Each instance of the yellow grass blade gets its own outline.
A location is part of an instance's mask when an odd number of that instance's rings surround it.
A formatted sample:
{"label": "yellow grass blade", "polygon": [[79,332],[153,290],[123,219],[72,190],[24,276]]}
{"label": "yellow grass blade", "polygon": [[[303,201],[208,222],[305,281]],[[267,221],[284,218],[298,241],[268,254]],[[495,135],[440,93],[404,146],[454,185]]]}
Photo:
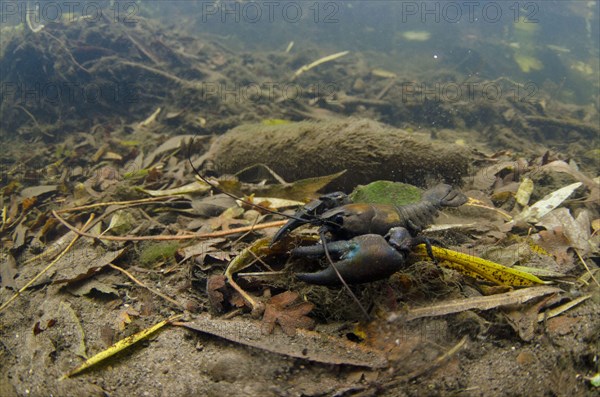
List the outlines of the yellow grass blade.
{"label": "yellow grass blade", "polygon": [[121,340],[117,342],[105,350],[88,359],[79,366],[63,376],[61,379],[65,379],[75,375],[101,362],[152,334],[164,326],[182,317],[181,315],[177,315],[163,321],[153,326]]}
{"label": "yellow grass blade", "polygon": [[[538,284],[548,284],[536,276],[526,272],[507,267],[485,259],[439,247],[432,246],[433,255],[439,261],[440,265],[456,270],[470,277],[486,280],[500,285],[511,286],[532,286]],[[425,245],[421,244],[415,248],[414,252],[423,259],[428,257],[426,252]]]}

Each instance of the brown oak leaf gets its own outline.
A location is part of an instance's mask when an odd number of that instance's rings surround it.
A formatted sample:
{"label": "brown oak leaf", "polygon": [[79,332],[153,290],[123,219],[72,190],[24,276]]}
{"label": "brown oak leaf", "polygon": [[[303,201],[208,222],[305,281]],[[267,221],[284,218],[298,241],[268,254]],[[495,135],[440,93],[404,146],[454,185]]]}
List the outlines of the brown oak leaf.
{"label": "brown oak leaf", "polygon": [[539,244],[551,254],[554,256],[559,265],[563,266],[563,271],[570,269],[573,264],[573,256],[568,251],[571,246],[569,241],[561,227],[557,227],[552,230],[543,230],[539,232],[540,238]]}
{"label": "brown oak leaf", "polygon": [[208,278],[207,283],[207,293],[210,305],[217,313],[223,313],[232,306],[238,308],[245,307],[247,303],[239,293],[229,288],[226,282],[226,277],[223,275],[213,275]]}
{"label": "brown oak leaf", "polygon": [[273,296],[266,304],[263,320],[263,331],[267,334],[272,333],[276,324],[280,325],[285,334],[293,337],[296,333],[296,328],[307,328],[309,329],[314,327],[314,320],[306,316],[315,306],[309,302],[297,302],[299,294],[295,292],[287,291],[280,294]]}
{"label": "brown oak leaf", "polygon": [[226,290],[225,277],[224,275],[215,275],[208,278],[207,283],[207,293],[210,305],[215,311],[219,312],[223,312],[224,291]]}

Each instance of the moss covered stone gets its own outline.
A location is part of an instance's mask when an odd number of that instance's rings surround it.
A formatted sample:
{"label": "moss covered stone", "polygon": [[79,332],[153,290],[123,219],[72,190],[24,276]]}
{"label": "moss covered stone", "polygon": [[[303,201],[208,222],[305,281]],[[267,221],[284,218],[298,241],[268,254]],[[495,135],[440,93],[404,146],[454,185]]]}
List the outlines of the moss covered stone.
{"label": "moss covered stone", "polygon": [[422,190],[412,185],[403,183],[382,180],[376,181],[364,186],[363,185],[357,186],[350,195],[351,200],[356,203],[385,204],[404,205],[417,202],[421,199]]}
{"label": "moss covered stone", "polygon": [[452,184],[459,184],[467,171],[471,156],[467,149],[451,143],[433,140],[424,134],[414,134],[367,119],[348,118],[343,120],[312,122],[300,122],[273,126],[260,124],[242,125],[231,130],[216,139],[205,158],[212,161],[216,171],[222,174],[232,174],[256,164],[265,164],[286,180],[291,181],[330,174],[344,170],[348,171],[331,184],[330,188],[350,192],[357,184],[366,184],[376,180],[390,180],[409,183],[423,187],[432,181],[442,181]]}

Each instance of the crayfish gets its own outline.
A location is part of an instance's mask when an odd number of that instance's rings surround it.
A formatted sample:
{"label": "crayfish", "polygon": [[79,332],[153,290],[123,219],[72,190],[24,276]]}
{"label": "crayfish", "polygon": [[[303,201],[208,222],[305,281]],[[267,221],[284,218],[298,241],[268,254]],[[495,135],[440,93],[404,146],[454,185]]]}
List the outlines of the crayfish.
{"label": "crayfish", "polygon": [[[344,283],[353,284],[366,283],[386,278],[403,267],[412,248],[420,244],[425,244],[429,256],[434,260],[429,239],[417,234],[431,224],[441,207],[458,207],[467,201],[466,196],[449,185],[439,184],[425,192],[420,202],[401,206],[386,204],[348,203],[349,199],[341,191],[326,195],[308,204],[297,212],[292,219],[275,234],[272,243],[276,242],[289,232],[303,224],[320,225],[321,245],[291,249],[291,255],[313,257],[324,256],[339,259],[336,264],[331,259],[328,268],[315,273],[301,273],[296,275],[298,279],[312,284],[333,285]],[[335,207],[335,203],[342,204]]]}

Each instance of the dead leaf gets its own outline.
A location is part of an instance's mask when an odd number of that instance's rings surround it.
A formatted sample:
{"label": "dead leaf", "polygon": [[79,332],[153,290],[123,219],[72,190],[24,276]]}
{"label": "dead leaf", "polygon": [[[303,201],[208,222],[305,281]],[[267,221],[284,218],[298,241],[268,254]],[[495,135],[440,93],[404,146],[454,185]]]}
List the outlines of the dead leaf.
{"label": "dead leaf", "polygon": [[600,186],[597,181],[590,178],[583,173],[579,171],[575,168],[567,163],[561,160],[557,160],[550,163],[546,164],[541,167],[542,170],[551,170],[557,172],[566,173],[570,175],[577,180],[583,183],[590,191],[590,200],[592,201],[600,199]]}
{"label": "dead leaf", "polygon": [[[192,246],[181,248],[177,250],[177,254],[179,258],[182,258],[181,261],[185,261],[191,258],[196,258],[196,263],[204,263],[204,259],[207,254],[213,253],[217,256],[219,256],[218,252],[222,252],[215,247],[216,244],[222,243],[227,240],[223,238],[216,238],[208,240],[202,241]],[[203,268],[201,266],[202,270],[208,270]]]}
{"label": "dead leaf", "polygon": [[563,291],[558,288],[550,286],[537,286],[519,290],[515,290],[505,293],[489,296],[455,299],[432,305],[425,307],[411,309],[407,311],[391,313],[388,317],[387,322],[398,322],[409,321],[421,318],[428,317],[442,316],[474,309],[481,310],[489,310],[503,306],[514,305],[519,305],[532,299],[551,294],[558,294]]}
{"label": "dead leaf", "polygon": [[39,186],[30,187],[23,189],[20,193],[21,197],[24,198],[31,198],[40,196],[47,193],[53,192],[57,190],[57,186],[55,185],[41,185]]}
{"label": "dead leaf", "polygon": [[26,238],[29,231],[29,230],[25,224],[25,219],[23,219],[16,227],[12,235],[13,242],[14,244],[12,248],[16,250],[22,247],[25,243]]}
{"label": "dead leaf", "polygon": [[[81,323],[81,321],[77,313],[73,308],[70,303],[62,301],[59,305],[59,310],[65,312],[65,323],[69,324],[72,331],[66,331],[65,333],[71,334],[73,336],[74,340],[71,348],[75,354],[83,358],[87,358],[86,348],[85,341],[85,333]],[[53,319],[50,321],[54,321]]]}
{"label": "dead leaf", "polygon": [[81,296],[90,294],[94,290],[106,295],[110,295],[119,296],[118,291],[112,286],[108,284],[102,282],[98,280],[88,280],[90,281],[85,281],[76,285],[70,285],[67,289],[70,293],[77,296]]}
{"label": "dead leaf", "polygon": [[108,151],[103,155],[102,160],[115,161],[122,161],[123,159],[123,157],[117,153]]}
{"label": "dead leaf", "polygon": [[211,187],[207,184],[199,181],[196,181],[185,185],[170,189],[154,190],[149,190],[141,188],[137,189],[151,196],[156,197],[174,196],[177,195],[190,194],[203,193],[208,191]]}
{"label": "dead leaf", "polygon": [[598,219],[594,219],[591,223],[591,226],[594,231],[594,234],[598,233],[598,232],[600,229],[600,218],[596,218]]}
{"label": "dead leaf", "polygon": [[540,240],[538,244],[548,252],[553,255],[559,265],[567,268],[562,271],[564,272],[568,271],[573,265],[573,256],[568,251],[570,244],[568,239],[565,235],[561,226],[558,226],[550,230],[543,230],[539,232]]}
{"label": "dead leaf", "polygon": [[504,314],[508,322],[511,326],[519,335],[522,340],[528,342],[534,338],[538,320],[538,314],[556,295],[553,294],[541,300],[541,301],[530,304],[526,304],[518,305],[514,310],[505,310]]}
{"label": "dead leaf", "polygon": [[313,303],[307,302],[294,303],[300,295],[295,292],[287,291],[272,297],[266,304],[263,318],[264,330],[268,335],[272,333],[276,323],[280,325],[283,331],[289,336],[294,336],[296,333],[296,328],[305,328],[309,329],[314,327],[314,320],[306,316],[314,307]]}
{"label": "dead leaf", "polygon": [[295,336],[291,337],[277,332],[267,336],[263,333],[264,325],[256,321],[243,319],[237,320],[223,320],[213,319],[206,315],[202,315],[189,322],[175,324],[201,332],[217,336],[241,344],[292,357],[329,364],[342,365],[353,365],[374,368],[382,368],[388,365],[387,360],[382,352],[364,345],[351,342],[344,338],[333,337],[319,332],[298,329]]}
{"label": "dead leaf", "polygon": [[278,197],[283,199],[298,200],[305,200],[315,198],[315,193],[330,183],[344,174],[346,170],[339,171],[341,172],[328,175],[300,180],[284,185],[270,185],[263,190],[260,190],[261,195],[272,197]]}
{"label": "dead leaf", "polygon": [[209,277],[207,281],[207,293],[210,305],[214,310],[220,313],[223,312],[224,293],[226,288],[226,277],[223,275],[214,275]]}
{"label": "dead leaf", "polygon": [[126,210],[119,210],[114,212],[111,218],[108,227],[102,233],[105,234],[111,230],[111,234],[116,235],[125,234],[133,229],[133,226],[137,224],[136,220],[131,212]]}
{"label": "dead leaf", "polygon": [[[231,288],[226,283],[226,279],[225,275],[213,275],[207,279],[207,293],[211,307],[218,313],[223,313],[232,306],[237,308],[241,308],[248,305],[239,293]],[[224,304],[228,302],[228,306]]]}
{"label": "dead leaf", "polygon": [[16,285],[14,279],[18,272],[17,269],[16,262],[13,256],[3,251],[0,255],[0,281],[1,279],[0,287],[7,288],[16,289]]}
{"label": "dead leaf", "polygon": [[[97,273],[104,267],[119,257],[126,249],[122,249],[115,251],[105,251],[97,249],[88,241],[79,240],[70,252],[57,261],[53,268],[37,281],[35,285],[39,285],[51,281],[54,283],[71,283],[86,279],[91,277]],[[48,264],[43,262],[38,264],[24,267],[20,273],[18,280],[24,284],[35,276],[35,275]]]}
{"label": "dead leaf", "polygon": [[244,219],[238,219],[244,212],[243,208],[237,207],[233,207],[224,211],[222,214],[215,218],[210,219],[208,222],[212,230],[226,230],[237,227],[246,225],[249,223]]}
{"label": "dead leaf", "polygon": [[37,237],[41,239],[51,232],[55,231],[56,230],[56,226],[61,223],[54,217],[50,218],[46,218],[45,214],[44,214],[38,218],[39,220],[46,219],[43,225],[37,234]]}
{"label": "dead leaf", "polygon": [[518,204],[525,207],[528,203],[534,188],[534,183],[529,177],[525,177],[519,186],[519,188],[516,193],[515,198]]}
{"label": "dead leaf", "polygon": [[27,212],[28,211],[33,207],[34,207],[37,202],[37,198],[35,197],[27,197],[23,199],[22,204],[22,208],[23,212]]}
{"label": "dead leaf", "polygon": [[591,222],[588,210],[581,211],[576,220],[571,214],[568,208],[558,208],[545,215],[536,225],[541,226],[549,230],[554,230],[560,228],[572,247],[577,249],[583,257],[594,250],[594,245],[590,242],[591,234],[590,230]]}
{"label": "dead leaf", "polygon": [[516,169],[522,171],[527,165],[517,161],[503,161],[496,164],[480,169],[476,174],[473,179],[473,188],[479,190],[486,190],[490,188],[498,179],[497,175],[502,171],[506,169],[510,170],[514,170]]}
{"label": "dead leaf", "polygon": [[152,334],[166,325],[181,317],[181,315],[177,315],[165,320],[152,326],[118,341],[113,345],[101,352],[89,358],[76,368],[63,375],[60,379],[61,380],[71,377],[111,357],[121,351],[129,347]]}
{"label": "dead leaf", "polygon": [[233,291],[229,299],[229,302],[233,307],[240,308],[247,306],[249,306],[248,304],[242,296],[237,291]]}
{"label": "dead leaf", "polygon": [[218,262],[229,262],[231,259],[231,252],[230,252],[219,250],[208,253],[206,256],[209,257]]}
{"label": "dead leaf", "polygon": [[40,321],[37,321],[34,325],[33,331],[32,331],[34,336],[36,336],[40,334],[41,333],[46,330],[46,328],[42,328],[40,324]]}
{"label": "dead leaf", "polygon": [[191,205],[192,209],[190,212],[196,215],[204,217],[211,217],[218,216],[228,208],[235,206],[236,204],[235,200],[230,197],[223,194],[217,194],[201,198],[191,197]]}
{"label": "dead leaf", "polygon": [[90,277],[115,260],[124,253],[125,248],[115,251],[97,251],[89,247],[86,247],[73,252],[71,257],[64,263],[60,260],[56,263],[55,267],[57,274],[52,283],[61,283],[63,282],[70,283],[85,279]]}
{"label": "dead leaf", "polygon": [[514,217],[514,221],[536,222],[550,212],[556,208],[574,192],[578,188],[583,184],[580,181],[561,188],[545,196],[540,200],[533,204],[532,206],[524,208],[521,213]]}
{"label": "dead leaf", "polygon": [[[197,138],[193,135],[179,135],[169,139],[163,143],[145,158],[142,165],[142,169],[148,168],[152,163],[156,157],[166,152],[174,151],[183,147],[189,141]],[[210,137],[200,136],[199,135],[198,139],[207,139]]]}
{"label": "dead leaf", "polygon": [[[490,281],[498,285],[513,286],[532,286],[538,284],[544,284],[545,282],[534,275],[524,272],[472,255],[435,246],[431,246],[433,254],[441,266],[453,269],[468,277]],[[423,258],[427,258],[427,252],[424,244],[421,244],[412,251]]]}
{"label": "dead leaf", "polygon": [[132,317],[137,317],[141,314],[131,306],[121,311],[117,317],[116,322],[116,327],[120,332],[124,331],[124,330],[127,325],[128,324],[132,322],[131,316]]}
{"label": "dead leaf", "polygon": [[[256,205],[273,210],[279,210],[296,207],[302,206],[306,203],[300,201],[285,199],[278,198],[274,197],[259,197],[253,196],[248,201]],[[238,204],[242,205],[242,202],[238,200]]]}

